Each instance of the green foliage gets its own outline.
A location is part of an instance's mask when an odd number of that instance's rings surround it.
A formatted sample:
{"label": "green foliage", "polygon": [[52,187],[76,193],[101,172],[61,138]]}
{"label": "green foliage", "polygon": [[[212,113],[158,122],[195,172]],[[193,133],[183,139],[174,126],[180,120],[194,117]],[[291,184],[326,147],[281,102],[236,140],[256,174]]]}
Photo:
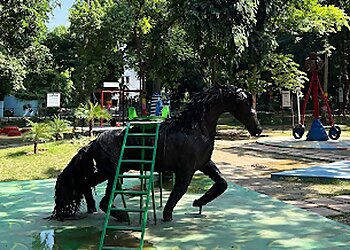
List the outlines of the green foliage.
{"label": "green foliage", "polygon": [[212,84],[217,84],[220,80],[217,72],[222,71],[223,64],[227,68],[234,68],[245,50],[248,46],[248,38],[256,22],[256,14],[257,7],[255,1],[248,0],[234,1],[216,1],[204,0],[198,1],[194,0],[192,1],[187,1],[184,8],[185,22],[185,28],[192,44],[197,52],[203,60],[209,61],[210,75]]}
{"label": "green foliage", "polygon": [[123,50],[125,49],[126,40],[132,31],[131,20],[131,14],[125,1],[121,1],[117,3],[109,0],[92,0],[90,1],[78,1],[71,10],[70,18],[71,24],[70,31],[70,35],[75,45],[74,50],[74,56],[77,56],[76,66],[72,74],[72,78],[77,95],[75,99],[78,102],[84,102],[91,93],[98,88],[102,88],[102,81],[117,81],[122,74],[125,63]]}
{"label": "green foliage", "polygon": [[25,68],[22,62],[15,57],[11,56],[7,54],[1,53],[1,49],[0,51],[0,94],[1,94],[5,95],[10,93],[12,89],[16,91],[22,88],[23,88],[23,81],[27,73]]}
{"label": "green foliage", "polygon": [[276,54],[272,54],[264,61],[265,69],[271,73],[271,80],[273,81],[275,90],[281,90],[285,89],[295,91],[297,87],[302,87],[304,83],[308,81],[307,74],[304,72],[299,70],[299,65],[293,61],[292,55]]}
{"label": "green foliage", "polygon": [[48,125],[48,124],[43,122],[39,123],[28,120],[29,123],[31,128],[30,131],[24,134],[24,139],[32,141],[34,144],[34,154],[38,153],[37,152],[37,146],[39,142],[43,142],[52,138],[52,134]]}
{"label": "green foliage", "polygon": [[46,30],[46,22],[49,17],[48,15],[55,5],[57,1],[49,0],[27,0],[23,1],[0,1],[0,51],[4,49],[7,53],[14,54],[20,54],[23,50],[31,45],[35,42],[38,42]]}
{"label": "green foliage", "polygon": [[[140,0],[136,1],[120,0],[77,0],[70,11],[70,28],[61,26],[48,33],[45,23],[52,8],[57,4],[57,0],[1,1],[0,9],[0,94],[14,93],[20,98],[44,98],[47,92],[61,92],[64,106],[86,101],[92,92],[102,87],[103,81],[118,81],[125,68],[129,67],[138,71],[141,81],[153,85],[158,89],[160,84],[173,90],[179,98],[183,93],[198,90],[210,83],[227,83],[238,77],[240,83],[255,92],[261,92],[272,87],[292,89],[304,82],[305,78],[293,59],[300,63],[301,54],[292,58],[285,47],[293,44],[309,42],[307,33],[323,39],[319,44],[320,50],[328,50],[332,46],[338,50],[333,53],[339,56],[340,71],[343,76],[347,74],[349,47],[348,42],[348,25],[349,1],[345,0],[330,1],[308,0],[293,0],[289,1],[275,0],[256,1],[252,0],[226,1],[198,0]],[[330,34],[329,45],[325,42]],[[283,39],[287,33],[288,41]]]}
{"label": "green foliage", "polygon": [[76,66],[75,49],[75,45],[74,41],[71,37],[70,32],[67,27],[63,26],[58,26],[48,33],[46,37],[42,43],[49,49],[53,59],[55,68],[57,70],[60,72],[63,72],[71,69]]}
{"label": "green foliage", "polygon": [[271,87],[275,90],[290,90],[295,91],[297,87],[302,87],[304,83],[308,81],[307,74],[304,72],[299,70],[299,65],[293,61],[292,55],[278,54],[271,54],[262,61],[260,69],[254,64],[247,70],[243,70],[238,72],[236,77],[238,82],[242,86],[246,88],[250,91],[254,93],[261,93],[266,91]]}
{"label": "green foliage", "polygon": [[54,115],[53,120],[49,121],[48,126],[49,124],[50,131],[54,136],[56,141],[58,141],[60,138],[63,139],[63,133],[68,131],[68,126],[72,123],[69,121],[64,119],[60,119],[58,116]]}
{"label": "green foliage", "polygon": [[91,121],[92,121],[95,119],[101,119],[99,118],[105,119],[109,119],[112,117],[111,116],[106,109],[103,109],[98,103],[94,104],[93,103],[89,101],[87,104],[79,104],[79,106],[76,110],[75,112],[75,116],[82,119],[85,119],[90,122]]}
{"label": "green foliage", "polygon": [[271,87],[271,82],[262,79],[260,70],[257,69],[256,65],[251,65],[254,66],[248,69],[250,70],[243,70],[238,72],[236,76],[237,82],[241,86],[245,88],[253,93],[260,93],[265,91],[270,85]]}
{"label": "green foliage", "polygon": [[84,119],[89,122],[89,133],[91,136],[92,132],[93,123],[95,119],[111,119],[111,115],[110,114],[107,110],[102,108],[98,103],[94,104],[93,103],[89,101],[88,103],[84,105],[85,104],[80,103],[78,107],[75,111],[75,115],[77,118]]}
{"label": "green foliage", "polygon": [[[46,22],[48,19],[48,14],[56,3],[50,0],[33,0],[29,1],[0,1],[0,78],[1,86],[0,90],[1,94],[6,95],[12,90],[16,91],[25,88],[24,80],[31,78],[28,74],[31,70],[27,68],[27,58],[31,57],[32,52],[31,48],[38,47],[40,41],[44,36],[46,29]],[[38,57],[36,63],[39,64]]]}
{"label": "green foliage", "polygon": [[334,33],[341,30],[342,27],[345,26],[349,28],[349,22],[348,24],[349,17],[345,15],[344,11],[338,8],[333,5],[321,5],[318,0],[305,0],[303,1],[294,1],[289,4],[285,7],[283,12],[276,18],[282,29],[284,29],[289,32],[298,34],[305,32],[310,32],[314,31],[322,35],[326,34]]}

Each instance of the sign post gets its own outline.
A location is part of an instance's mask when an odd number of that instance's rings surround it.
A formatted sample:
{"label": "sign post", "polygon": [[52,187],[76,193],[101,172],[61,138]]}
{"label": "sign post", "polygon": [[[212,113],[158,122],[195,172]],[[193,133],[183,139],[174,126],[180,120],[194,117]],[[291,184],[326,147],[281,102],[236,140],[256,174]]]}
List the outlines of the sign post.
{"label": "sign post", "polygon": [[54,93],[47,93],[47,107],[60,107],[60,100],[61,94],[56,92]]}
{"label": "sign post", "polygon": [[291,104],[290,91],[288,90],[286,91],[282,91],[282,108],[291,108]]}
{"label": "sign post", "polygon": [[282,132],[284,132],[284,109],[288,109],[291,108],[291,104],[290,91],[288,90],[283,90],[282,92],[281,90],[282,98]]}

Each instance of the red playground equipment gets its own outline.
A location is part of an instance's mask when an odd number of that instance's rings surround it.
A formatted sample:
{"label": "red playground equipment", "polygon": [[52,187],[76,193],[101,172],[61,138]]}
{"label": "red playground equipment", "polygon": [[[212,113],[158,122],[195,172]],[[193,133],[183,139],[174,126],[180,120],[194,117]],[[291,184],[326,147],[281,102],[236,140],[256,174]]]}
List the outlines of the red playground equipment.
{"label": "red playground equipment", "polygon": [[[305,68],[309,71],[311,75],[310,80],[309,87],[304,100],[302,107],[299,124],[296,125],[293,129],[293,137],[296,139],[300,139],[303,135],[305,131],[305,115],[306,107],[311,93],[312,91],[312,97],[314,110],[313,112],[314,120],[310,129],[307,135],[307,140],[312,141],[323,141],[328,140],[328,137],[333,140],[337,140],[340,136],[341,130],[339,126],[335,126],[330,107],[326,96],[322,88],[318,75],[318,71],[322,68],[323,64],[322,60],[319,58],[315,52],[311,52],[309,56],[305,61]],[[329,123],[331,127],[327,136],[324,128],[319,118],[319,90],[321,94],[320,96],[327,110],[328,117]]]}

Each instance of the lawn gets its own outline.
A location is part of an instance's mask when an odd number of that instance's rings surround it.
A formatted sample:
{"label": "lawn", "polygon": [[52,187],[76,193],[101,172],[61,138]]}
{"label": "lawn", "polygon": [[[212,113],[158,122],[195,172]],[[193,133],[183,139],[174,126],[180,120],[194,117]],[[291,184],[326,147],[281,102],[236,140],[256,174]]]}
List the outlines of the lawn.
{"label": "lawn", "polygon": [[1,149],[0,152],[0,181],[30,180],[52,178],[56,178],[63,168],[65,167],[77,150],[87,143],[88,138],[86,139],[74,140],[55,142],[51,142],[43,144],[39,144],[39,153],[35,155],[33,153],[33,146],[25,146],[13,148]]}

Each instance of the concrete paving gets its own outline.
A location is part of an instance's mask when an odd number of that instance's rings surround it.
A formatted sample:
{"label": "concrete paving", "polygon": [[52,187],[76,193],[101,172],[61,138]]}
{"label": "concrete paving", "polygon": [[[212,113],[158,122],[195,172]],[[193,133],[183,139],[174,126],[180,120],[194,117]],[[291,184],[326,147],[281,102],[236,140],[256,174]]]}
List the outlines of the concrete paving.
{"label": "concrete paving", "polygon": [[[228,190],[216,200],[203,208],[203,214],[198,216],[198,210],[191,206],[194,199],[198,198],[201,194],[186,194],[174,211],[174,219],[171,223],[159,220],[157,225],[153,225],[152,214],[150,210],[148,228],[146,234],[146,249],[189,249],[240,249],[244,250],[285,249],[348,249],[348,243],[350,239],[350,227],[298,208],[270,197],[230,183]],[[42,219],[49,215],[53,207],[53,191],[55,180],[34,181],[0,183],[0,249],[97,249],[99,239],[104,218],[104,214],[90,215],[81,220],[59,222]],[[127,247],[137,246],[138,235],[125,233],[109,236],[109,242]],[[97,186],[97,202],[104,191],[104,186]],[[131,218],[133,223],[137,223],[138,218],[136,215]],[[161,218],[161,209],[157,210],[158,218]]]}
{"label": "concrete paving", "polygon": [[[333,219],[337,219],[333,216],[348,217],[348,207],[350,204],[350,195],[340,195],[329,198],[324,197],[311,187],[317,185],[317,181],[312,183],[299,181],[279,181],[271,180],[270,176],[275,174],[276,170],[269,169],[269,165],[259,167],[252,165],[241,165],[242,170],[238,171],[227,168],[223,165],[219,166],[227,178],[258,192],[270,195],[282,200],[287,203],[310,211],[318,213],[322,216],[327,216]],[[261,138],[257,141],[234,141],[230,142],[220,141],[220,149],[226,152],[230,152],[239,156],[250,155],[255,155],[259,158],[283,159],[287,159],[305,162],[326,163],[321,165],[327,165],[329,162],[332,169],[327,170],[329,174],[338,175],[345,174],[344,168],[349,168],[350,150],[348,146],[350,138],[343,138],[337,141],[319,142],[311,142],[300,140],[294,140],[287,136],[282,138]],[[305,172],[305,168],[299,166],[297,169],[289,170],[295,168],[293,164],[288,167],[286,172]],[[314,196],[316,200],[308,200]],[[324,199],[328,199],[328,204],[324,202]],[[322,144],[330,144],[330,146],[325,146]],[[310,163],[304,165],[310,165]]]}

